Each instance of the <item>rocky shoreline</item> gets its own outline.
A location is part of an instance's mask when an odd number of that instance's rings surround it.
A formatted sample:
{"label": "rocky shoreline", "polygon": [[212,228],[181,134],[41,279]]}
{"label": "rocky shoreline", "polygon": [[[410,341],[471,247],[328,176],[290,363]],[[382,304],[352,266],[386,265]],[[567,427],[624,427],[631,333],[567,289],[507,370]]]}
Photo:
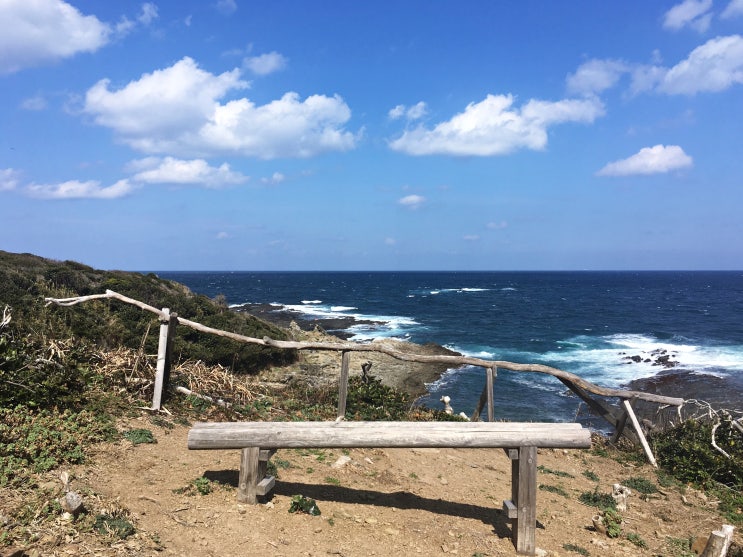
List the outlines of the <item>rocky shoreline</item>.
{"label": "rocky shoreline", "polygon": [[[628,364],[648,363],[663,369],[656,375],[631,381],[624,386],[628,389],[680,398],[707,402],[713,407],[743,412],[743,377],[728,376],[720,377],[678,368],[677,354],[660,349],[648,353],[636,354],[621,352],[616,355]],[[436,381],[449,368],[445,365],[400,361],[381,353],[366,352],[351,354],[351,374],[360,374],[362,364],[372,362],[371,373],[379,378],[386,384],[416,397],[426,394],[426,384]],[[348,327],[361,323],[353,318],[309,318],[304,314],[269,304],[247,304],[233,309],[245,312],[294,332],[296,340],[321,341],[346,340],[351,336],[347,331]],[[301,355],[299,372],[279,369],[278,373],[299,373],[308,381],[329,381],[338,377],[340,366],[340,355],[330,352],[306,352]],[[433,344],[421,345],[394,339],[383,339],[376,342],[399,351],[410,353],[460,355],[441,346]],[[637,401],[636,406],[637,413],[651,420],[658,410],[658,405]]]}
{"label": "rocky shoreline", "polygon": [[[447,364],[402,361],[378,352],[352,352],[350,358],[350,375],[362,375],[362,365],[371,364],[370,373],[381,380],[383,384],[404,392],[416,398],[428,393],[426,385],[439,379],[448,369]],[[337,318],[309,319],[302,314],[269,304],[244,304],[234,310],[245,312],[286,329],[290,331],[296,340],[311,342],[335,342],[348,339],[351,335],[346,331],[351,325],[366,323],[352,318]],[[300,379],[311,384],[319,384],[336,380],[340,372],[341,355],[331,351],[305,351],[300,354],[299,366],[273,370],[262,375],[265,380],[285,382]],[[428,355],[462,355],[434,343],[422,345],[396,339],[375,339],[374,344],[405,353]]]}

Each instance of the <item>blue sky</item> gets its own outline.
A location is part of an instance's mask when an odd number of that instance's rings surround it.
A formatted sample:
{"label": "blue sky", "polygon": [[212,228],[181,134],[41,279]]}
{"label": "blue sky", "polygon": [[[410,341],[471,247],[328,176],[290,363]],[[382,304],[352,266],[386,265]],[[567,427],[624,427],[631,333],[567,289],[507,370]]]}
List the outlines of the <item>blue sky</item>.
{"label": "blue sky", "polygon": [[79,261],[99,268],[134,270],[428,270],[743,269],[743,0],[512,2],[466,1],[347,2],[338,0],[249,2],[240,0],[127,2],[41,0],[0,0],[0,249]]}

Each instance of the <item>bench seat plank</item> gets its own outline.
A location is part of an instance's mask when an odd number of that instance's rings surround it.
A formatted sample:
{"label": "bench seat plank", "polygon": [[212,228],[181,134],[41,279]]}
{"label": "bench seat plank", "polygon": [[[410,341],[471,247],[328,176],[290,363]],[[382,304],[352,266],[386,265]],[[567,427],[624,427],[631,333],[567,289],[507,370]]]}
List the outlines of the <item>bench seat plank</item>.
{"label": "bench seat plank", "polygon": [[188,434],[188,448],[194,450],[221,449],[240,449],[248,447],[259,447],[263,449],[297,448],[515,448],[530,446],[549,448],[590,448],[590,431],[577,424],[545,423],[480,422],[342,422],[249,422],[195,423]]}

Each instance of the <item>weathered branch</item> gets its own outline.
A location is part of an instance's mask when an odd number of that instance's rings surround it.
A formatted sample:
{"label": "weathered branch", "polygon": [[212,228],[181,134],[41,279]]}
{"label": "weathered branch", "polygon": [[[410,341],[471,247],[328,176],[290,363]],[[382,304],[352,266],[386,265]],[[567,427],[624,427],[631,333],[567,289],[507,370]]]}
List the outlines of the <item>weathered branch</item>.
{"label": "weathered branch", "polygon": [[[493,361],[467,356],[425,355],[404,353],[385,346],[374,343],[365,344],[349,342],[305,342],[276,340],[266,337],[259,339],[212,328],[183,318],[178,317],[178,323],[202,332],[213,334],[242,342],[283,349],[344,351],[359,352],[379,352],[399,360],[426,363],[441,363],[454,367],[469,365],[487,368],[496,368],[519,372],[531,372],[547,374],[557,378],[564,382],[570,382],[584,390],[600,396],[625,399],[636,398],[656,403],[680,407],[684,401],[680,398],[669,397],[638,391],[601,387],[563,370],[540,364],[522,364],[505,361]],[[166,320],[170,317],[159,309],[134,299],[124,296],[108,289],[105,294],[93,295],[62,299],[46,298],[47,305],[52,304],[63,306],[70,306],[89,300],[112,298],[134,305],[157,315],[160,320]]]}

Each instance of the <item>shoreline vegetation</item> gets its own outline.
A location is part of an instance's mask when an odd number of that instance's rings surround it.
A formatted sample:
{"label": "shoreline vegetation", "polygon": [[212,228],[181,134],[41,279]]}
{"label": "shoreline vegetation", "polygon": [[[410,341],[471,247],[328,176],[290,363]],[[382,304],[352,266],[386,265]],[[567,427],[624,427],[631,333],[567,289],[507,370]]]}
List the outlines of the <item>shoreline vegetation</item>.
{"label": "shoreline vegetation", "polygon": [[[215,476],[201,477],[173,496],[155,487],[152,495],[133,497],[132,486],[139,483],[135,454],[147,455],[141,465],[156,469],[168,459],[205,462],[185,452],[185,443],[167,443],[163,436],[182,439],[190,421],[221,420],[333,419],[335,411],[339,362],[337,354],[282,352],[238,343],[180,330],[176,342],[178,358],[171,378],[174,384],[228,403],[228,407],[194,396],[170,395],[167,413],[155,415],[145,410],[151,397],[157,331],[152,318],[134,309],[98,301],[74,308],[44,307],[43,298],[96,294],[110,287],[159,307],[170,307],[184,317],[251,336],[316,341],[328,339],[326,331],[344,328],[341,322],[303,322],[270,306],[230,311],[223,300],[194,295],[183,286],[152,275],[99,271],[75,262],[54,262],[26,254],[0,254],[0,528],[0,554],[18,550],[17,555],[62,555],[81,547],[95,547],[96,555],[153,554],[182,543],[180,537],[165,534],[172,528],[189,528],[178,515],[137,509],[149,499],[160,505],[183,505],[175,497],[204,496],[204,503],[234,510],[233,492],[207,503],[208,493],[231,488]],[[567,452],[544,451],[542,497],[550,500],[540,521],[555,526],[542,535],[553,553],[610,554],[620,550],[629,555],[691,556],[692,535],[709,535],[710,525],[728,523],[743,527],[743,439],[729,415],[724,415],[715,432],[710,421],[691,420],[666,431],[651,432],[651,442],[662,467],[656,474],[644,462],[641,451],[622,442],[619,450],[597,435],[593,450],[577,452],[573,465]],[[361,352],[351,366],[353,376],[349,392],[349,419],[456,420],[441,410],[411,407],[412,400],[446,369],[443,364],[414,364],[395,360],[373,361],[370,380],[362,381],[359,370],[373,355]],[[354,469],[360,473],[359,480],[375,493],[389,485],[417,493],[418,478],[431,476],[434,484],[445,485],[436,463],[418,462],[405,480],[393,472],[408,467],[406,457],[390,452],[354,452],[352,471],[333,471],[329,463],[300,464],[306,457],[283,453],[275,462],[284,477],[301,482],[298,472],[313,476],[315,468],[333,476],[332,486],[350,480]],[[641,513],[655,514],[653,507],[679,500],[694,509],[687,518],[669,511],[655,528],[630,512],[614,539],[586,527],[582,499],[605,494],[609,486],[610,481],[641,477],[662,495],[645,497]],[[696,376],[681,377],[670,367],[650,386],[667,395],[670,385],[688,384],[696,396],[702,392]],[[352,527],[356,520],[349,514],[355,541],[368,548],[378,547],[378,539]],[[293,515],[274,514],[272,521],[305,535]],[[502,554],[492,548],[491,532],[467,554]],[[260,509],[237,510],[235,521],[245,514],[262,521]],[[739,531],[729,555],[743,556]],[[371,465],[380,458],[389,460],[382,475]],[[162,482],[184,474],[167,466]],[[609,521],[607,501],[593,510]],[[437,548],[458,549],[449,538],[437,544]],[[494,466],[471,456],[474,469]],[[82,509],[67,509],[76,496],[83,500]],[[639,494],[649,487],[636,479],[631,482]],[[318,539],[317,527],[308,526],[307,539]],[[463,491],[476,496],[478,479],[471,477],[474,484]],[[414,346],[436,355],[446,348]],[[345,521],[347,510],[338,509],[334,520]],[[406,527],[408,538],[417,539],[413,528]],[[710,433],[716,444],[728,457],[710,445]],[[415,542],[424,546],[431,534]],[[439,531],[434,514],[430,527]],[[273,502],[282,503],[281,489]],[[388,512],[377,507],[378,517]],[[369,505],[364,496],[357,504]],[[367,528],[377,523],[361,521]]]}

